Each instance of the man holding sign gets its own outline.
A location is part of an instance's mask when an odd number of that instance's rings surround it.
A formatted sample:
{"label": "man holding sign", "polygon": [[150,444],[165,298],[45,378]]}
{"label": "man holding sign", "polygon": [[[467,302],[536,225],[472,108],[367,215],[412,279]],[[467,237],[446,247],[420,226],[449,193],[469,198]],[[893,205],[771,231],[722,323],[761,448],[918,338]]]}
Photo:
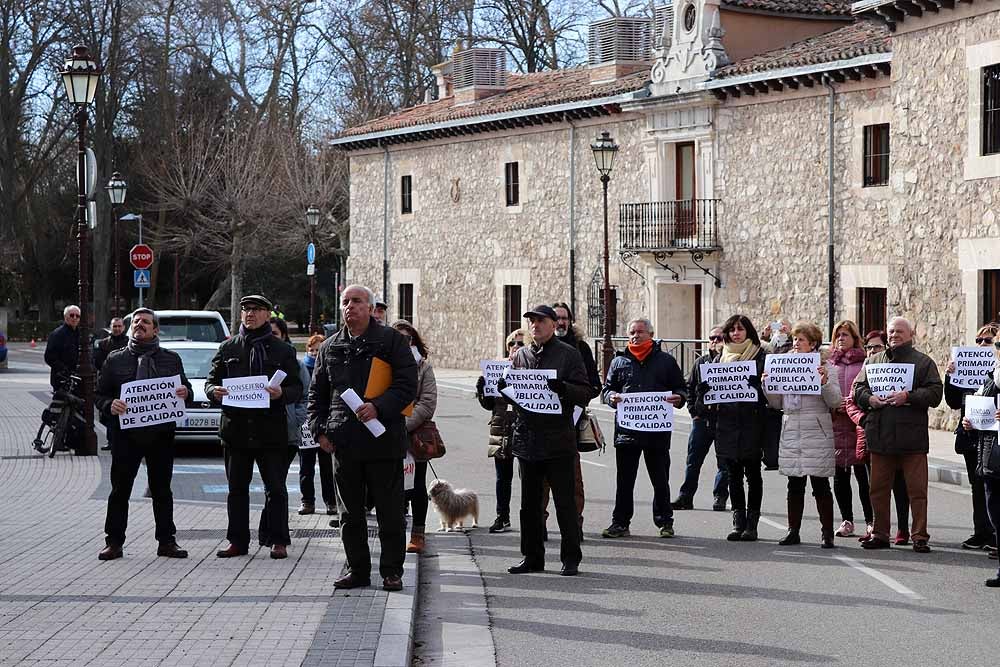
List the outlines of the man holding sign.
{"label": "man holding sign", "polygon": [[861,544],[868,549],[889,548],[889,500],[896,469],[902,469],[911,504],[913,550],[918,553],[929,553],[927,526],[927,502],[928,480],[927,455],[929,450],[928,409],[938,406],[942,398],[943,387],[939,372],[933,360],[913,347],[913,327],[906,318],[896,317],[890,321],[888,331],[889,349],[867,359],[853,386],[854,403],[867,413],[863,422],[871,463],[871,482],[870,493],[874,514],[874,528],[871,538]]}
{"label": "man holding sign", "polygon": [[640,456],[644,458],[647,471],[654,491],[653,506],[653,519],[661,538],[674,537],[674,522],[668,479],[670,461],[669,454],[674,408],[684,406],[687,390],[682,372],[672,355],[663,351],[652,339],[653,327],[649,319],[639,318],[628,324],[629,342],[626,351],[617,353],[611,364],[602,394],[603,402],[616,409],[615,448],[617,471],[616,496],[611,525],[601,533],[606,538],[627,537],[634,508],[633,496]]}
{"label": "man holding sign", "polygon": [[105,528],[107,545],[99,554],[99,560],[112,560],[122,557],[126,533],[129,499],[140,464],[145,459],[155,525],[155,536],[159,544],[156,555],[175,558],[187,558],[187,552],[179,548],[175,540],[176,528],[173,522],[171,486],[174,436],[177,420],[184,417],[183,403],[191,394],[191,386],[184,373],[182,362],[177,353],[160,347],[158,319],[153,310],[141,308],[133,313],[128,344],[124,348],[111,352],[102,366],[96,389],[95,404],[111,431],[112,453],[111,484]]}

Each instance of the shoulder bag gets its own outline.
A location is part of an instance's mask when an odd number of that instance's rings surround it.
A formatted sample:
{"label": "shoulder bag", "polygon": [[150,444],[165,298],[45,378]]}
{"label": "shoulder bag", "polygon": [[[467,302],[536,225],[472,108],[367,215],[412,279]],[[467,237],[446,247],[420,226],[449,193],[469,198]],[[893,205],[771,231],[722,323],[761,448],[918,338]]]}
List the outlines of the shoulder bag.
{"label": "shoulder bag", "polygon": [[410,451],[416,461],[426,461],[442,457],[446,454],[445,444],[433,420],[427,420],[410,434]]}
{"label": "shoulder bag", "polygon": [[577,433],[577,450],[581,453],[587,453],[600,450],[603,454],[606,445],[603,433],[596,419],[592,418],[591,410],[585,409],[576,425]]}

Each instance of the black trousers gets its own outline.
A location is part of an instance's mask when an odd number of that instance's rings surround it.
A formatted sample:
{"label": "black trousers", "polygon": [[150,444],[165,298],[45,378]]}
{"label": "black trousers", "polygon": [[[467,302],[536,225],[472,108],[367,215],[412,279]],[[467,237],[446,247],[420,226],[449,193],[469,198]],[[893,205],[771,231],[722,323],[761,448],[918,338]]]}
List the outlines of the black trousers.
{"label": "black trousers", "polygon": [[843,520],[854,522],[853,503],[851,480],[852,470],[858,484],[858,495],[862,506],[865,522],[872,525],[874,516],[870,498],[870,489],[868,469],[862,462],[848,467],[836,466],[833,489]]}
{"label": "black trousers", "polygon": [[160,433],[146,429],[138,429],[141,434],[134,432],[128,436],[119,434],[112,438],[112,463],[110,477],[112,488],[109,496],[105,528],[106,544],[120,547],[125,543],[130,495],[140,466],[145,459],[155,525],[155,536],[158,542],[172,542],[176,533],[172,512],[172,497],[171,484],[174,453],[174,437],[172,432]]}
{"label": "black trousers", "polygon": [[[762,501],[763,485],[761,471],[761,461],[756,459],[752,460],[726,459],[724,460],[729,476],[730,496],[733,511],[742,510],[760,513]],[[744,492],[743,479],[746,477],[748,496]]]}
{"label": "black trousers", "polygon": [[669,433],[666,442],[652,443],[640,445],[615,445],[617,474],[615,506],[613,512],[613,522],[619,526],[628,527],[634,513],[634,487],[637,477],[640,457],[644,458],[646,468],[654,493],[652,506],[654,523],[657,527],[673,524],[673,511],[670,501],[668,473],[670,463],[669,454]]}
{"label": "black trousers", "polygon": [[379,572],[383,578],[390,576],[402,576],[405,548],[403,469],[402,459],[391,459],[371,461],[359,461],[338,457],[335,476],[337,486],[343,505],[341,509],[341,533],[349,568],[352,573],[362,577],[370,576],[371,560],[368,538],[365,502],[367,493],[371,495],[375,505],[381,545]]}
{"label": "black trousers", "polygon": [[547,480],[552,493],[561,535],[560,558],[564,565],[578,565],[582,558],[580,543],[581,534],[575,500],[575,457],[568,456],[542,461],[532,461],[518,459],[521,478],[521,553],[530,564],[543,565],[545,558],[543,534],[544,527],[542,506],[543,498],[543,484]]}
{"label": "black trousers", "polygon": [[286,480],[289,463],[289,449],[282,443],[281,447],[263,448],[225,448],[225,460],[229,489],[227,500],[228,520],[227,539],[235,546],[248,549],[250,541],[249,516],[250,510],[250,487],[255,462],[262,479],[265,491],[265,503],[260,522],[258,540],[262,546],[290,545],[288,521],[288,500]]}
{"label": "black trousers", "polygon": [[428,466],[428,461],[415,461],[414,488],[405,492],[404,513],[407,502],[412,510],[412,515],[413,527],[422,529],[425,527],[429,501],[428,499],[426,477]]}
{"label": "black trousers", "polygon": [[830,481],[828,477],[811,476],[789,476],[787,480],[787,497],[792,498],[797,497],[804,498],[806,489],[807,481],[811,483],[812,489],[812,495],[816,498],[830,497],[831,493]]}
{"label": "black trousers", "polygon": [[963,455],[965,460],[972,492],[974,534],[981,536],[994,537],[994,530],[987,511],[987,502],[984,481],[977,473],[978,461],[978,454],[974,451],[966,451]]}
{"label": "black trousers", "polygon": [[337,509],[336,490],[334,479],[332,455],[318,448],[311,448],[298,451],[300,467],[299,472],[299,480],[302,502],[308,504],[315,504],[316,498],[314,481],[316,464],[319,464],[321,492],[325,506],[330,509]]}

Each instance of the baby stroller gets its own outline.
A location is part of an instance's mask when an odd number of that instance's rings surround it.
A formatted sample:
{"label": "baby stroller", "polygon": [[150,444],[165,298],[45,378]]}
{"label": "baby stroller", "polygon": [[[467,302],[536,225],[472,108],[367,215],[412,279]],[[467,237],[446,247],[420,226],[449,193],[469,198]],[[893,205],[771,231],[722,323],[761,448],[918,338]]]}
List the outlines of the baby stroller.
{"label": "baby stroller", "polygon": [[84,401],[78,394],[81,379],[74,375],[58,389],[54,391],[51,403],[42,413],[42,423],[32,444],[35,450],[52,458],[57,451],[70,451],[72,443],[78,442],[84,423],[83,409]]}

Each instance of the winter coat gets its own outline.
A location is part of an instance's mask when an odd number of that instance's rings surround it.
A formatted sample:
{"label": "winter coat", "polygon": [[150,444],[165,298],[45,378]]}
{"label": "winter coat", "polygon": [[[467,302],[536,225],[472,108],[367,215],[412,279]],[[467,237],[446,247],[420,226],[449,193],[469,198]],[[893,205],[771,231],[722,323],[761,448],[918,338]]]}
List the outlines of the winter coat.
{"label": "winter coat", "polygon": [[838,375],[836,367],[828,366],[828,381],[822,386],[821,395],[767,395],[771,407],[783,410],[783,416],[779,448],[779,473],[791,477],[815,476],[820,477],[831,477],[835,474],[836,460],[833,425],[830,411],[840,406],[843,400],[837,379]]}
{"label": "winter coat", "polygon": [[[278,338],[271,336],[264,341],[267,351],[262,374],[270,378],[280,368],[286,375],[281,384],[282,393],[279,398],[270,400],[268,408],[256,409],[221,406],[220,438],[224,446],[241,449],[248,448],[287,448],[289,439],[286,405],[296,403],[304,395],[299,365],[292,347]],[[250,352],[253,347],[244,334],[238,334],[221,344],[213,360],[205,384],[205,394],[214,405],[221,405],[221,401],[215,398],[214,389],[222,386],[223,379],[254,376],[250,366]]]}
{"label": "winter coat", "polygon": [[866,413],[855,403],[852,396],[847,396],[844,400],[844,407],[848,416],[856,426],[858,434],[855,453],[855,458],[860,462],[866,462],[868,459],[867,443],[862,423]]}
{"label": "winter coat", "polygon": [[513,367],[522,369],[531,368],[557,370],[556,378],[565,381],[565,390],[559,398],[563,409],[560,414],[543,414],[526,411],[515,403],[516,417],[514,426],[512,452],[515,457],[528,461],[539,461],[577,455],[577,433],[572,417],[575,406],[585,407],[596,394],[586,374],[586,369],[579,351],[553,337],[541,347],[532,346],[521,348],[514,357]]}
{"label": "winter coat", "polygon": [[[1000,482],[1000,451],[997,447],[998,431],[985,431],[975,430],[970,433],[970,440],[974,444],[977,457],[976,473],[983,479],[987,479]],[[995,399],[1000,392],[992,377],[974,394],[981,396],[989,397]]]}
{"label": "winter coat", "polygon": [[967,432],[962,425],[962,418],[964,418],[965,397],[976,393],[977,389],[958,387],[952,384],[950,375],[946,373],[944,384],[944,396],[946,403],[950,408],[960,410],[960,418],[955,430],[955,454],[963,455],[969,452],[976,452],[976,440],[972,437],[974,433]]}
{"label": "winter coat", "polygon": [[299,375],[303,388],[302,395],[298,401],[286,404],[288,444],[290,448],[298,449],[302,441],[301,428],[307,421],[307,397],[308,388],[311,382],[311,374],[302,360],[297,360],[299,367]]}
{"label": "winter coat", "polygon": [[[602,401],[611,407],[615,407],[611,402],[612,395],[642,392],[669,391],[683,398],[681,404],[674,407],[682,407],[687,397],[687,388],[681,371],[673,356],[661,350],[655,343],[649,354],[643,361],[639,361],[629,350],[618,352],[610,365],[607,380],[602,391]],[[619,427],[616,419],[615,432],[615,446],[642,446],[652,444],[662,444],[668,448],[670,444],[670,432],[640,432]]]}
{"label": "winter coat", "polygon": [[405,425],[407,433],[412,433],[424,423],[433,418],[437,404],[437,395],[436,380],[433,368],[425,358],[418,363],[417,386],[417,392],[413,410],[411,415],[405,418]]}
{"label": "winter coat", "polygon": [[593,388],[593,396],[599,395],[602,387],[602,381],[597,366],[593,351],[586,341],[583,333],[574,326],[569,329],[564,337],[559,340],[574,347],[580,352],[586,371],[587,377]]}
{"label": "winter coat", "polygon": [[688,411],[693,420],[704,420],[711,431],[715,429],[715,422],[718,414],[717,405],[704,405],[704,393],[702,386],[701,365],[705,363],[718,363],[719,354],[708,353],[696,359],[691,369],[687,383],[688,399]]}
{"label": "winter coat", "polygon": [[[403,459],[409,442],[403,412],[416,398],[418,369],[408,343],[401,333],[391,327],[382,325],[372,317],[364,333],[351,340],[345,326],[323,343],[318,354],[309,393],[308,411],[310,428],[315,439],[325,435],[333,445],[338,459],[370,461],[376,460]],[[379,420],[387,431],[376,439],[340,397],[348,389],[352,389],[364,400],[375,406]],[[391,383],[384,393],[376,397],[364,396],[375,357],[388,364],[391,371]]]}
{"label": "winter coat", "polygon": [[513,427],[516,415],[508,400],[502,397],[485,396],[477,391],[477,400],[484,409],[491,411],[489,422],[488,457],[497,457],[502,459],[510,455],[510,450]]}
{"label": "winter coat", "polygon": [[[928,409],[937,406],[941,402],[943,388],[938,369],[930,357],[914,349],[911,342],[894,349],[888,349],[867,359],[853,386],[854,401],[867,413],[863,421],[869,452],[886,455],[925,454],[929,453]],[[872,394],[867,380],[866,367],[874,363],[914,363],[914,375],[913,388],[904,406],[885,406],[879,409],[872,409],[870,402]]]}
{"label": "winter coat", "polygon": [[49,335],[44,354],[44,362],[50,366],[50,383],[53,388],[58,388],[67,380],[71,374],[77,371],[79,352],[79,329],[70,327],[64,322]]}
{"label": "winter coat", "polygon": [[118,336],[110,335],[100,340],[96,347],[93,362],[95,370],[100,370],[110,353],[124,347],[128,344],[128,336],[124,333]]}
{"label": "winter coat", "polygon": [[718,458],[753,462],[761,460],[765,414],[767,407],[766,397],[760,388],[759,377],[763,373],[766,353],[761,349],[754,359],[757,366],[757,389],[760,399],[756,402],[741,402],[717,404],[718,412],[715,444]]}
{"label": "winter coat", "polygon": [[[846,468],[860,463],[857,452],[859,438],[863,438],[863,429],[859,428],[846,412],[834,411],[832,415],[833,430],[836,447],[836,465],[840,468]],[[845,352],[834,351],[831,355],[828,364],[828,368],[836,368],[841,395],[845,400],[850,397],[854,380],[862,367],[865,357],[864,350],[860,348],[852,348]]]}

